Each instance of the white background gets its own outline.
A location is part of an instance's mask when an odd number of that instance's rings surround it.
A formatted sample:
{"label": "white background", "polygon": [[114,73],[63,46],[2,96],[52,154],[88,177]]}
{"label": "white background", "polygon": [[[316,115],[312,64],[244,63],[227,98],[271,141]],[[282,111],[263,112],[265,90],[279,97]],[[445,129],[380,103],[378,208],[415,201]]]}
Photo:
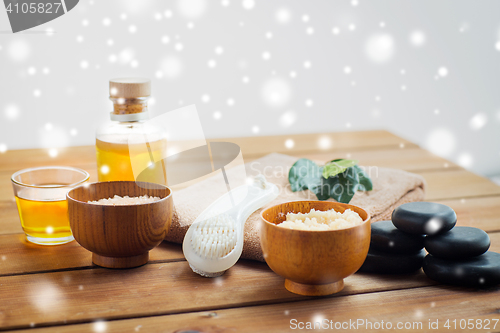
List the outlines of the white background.
{"label": "white background", "polygon": [[461,1],[455,0],[425,1],[351,0],[347,1],[251,0],[193,0],[171,1],[134,0],[81,1],[73,10],[57,19],[23,33],[12,34],[5,10],[0,8],[0,150],[37,147],[52,148],[93,144],[95,128],[108,118],[112,106],[108,99],[108,80],[115,77],[140,76],[152,78],[154,100],[151,107],[154,116],[183,106],[196,103],[206,137],[227,137],[379,129],[387,129],[475,172],[489,176],[500,173],[500,1]]}

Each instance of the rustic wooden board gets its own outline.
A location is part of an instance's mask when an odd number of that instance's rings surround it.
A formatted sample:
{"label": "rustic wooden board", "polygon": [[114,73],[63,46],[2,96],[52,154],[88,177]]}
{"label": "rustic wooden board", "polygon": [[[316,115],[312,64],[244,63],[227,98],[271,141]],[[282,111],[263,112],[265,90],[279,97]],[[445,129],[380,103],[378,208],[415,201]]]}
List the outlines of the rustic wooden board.
{"label": "rustic wooden board", "polygon": [[422,172],[416,172],[424,177],[427,183],[426,198],[427,201],[441,200],[458,198],[459,199],[472,197],[496,195],[500,195],[500,187],[488,179],[474,174],[463,169],[457,169],[459,170],[454,170]]}
{"label": "rustic wooden board", "polygon": [[[43,246],[30,243],[26,241],[23,234],[17,234],[13,235],[6,235],[0,236],[0,276],[19,274],[28,274],[61,270],[91,268],[97,268],[97,266],[93,265],[91,260],[92,254],[81,246],[75,241],[59,246]],[[162,242],[159,246],[150,251],[150,263],[154,263],[185,260],[180,245],[166,242]]]}
{"label": "rustic wooden board", "polygon": [[[39,324],[58,324],[90,321],[98,319],[115,319],[207,310],[263,304],[287,302],[307,298],[289,293],[283,286],[283,279],[272,272],[265,264],[242,260],[221,278],[211,279],[203,278],[193,273],[186,262],[176,262],[152,264],[129,270],[113,270],[98,268],[0,277],[0,292],[3,301],[0,305],[0,327],[27,327],[32,322]],[[338,296],[413,288],[406,292],[408,298],[415,298],[421,287],[437,284],[420,273],[404,276],[392,276],[356,274],[345,280],[346,286],[343,291],[331,297],[345,299]],[[500,233],[492,233],[492,251],[500,251]],[[434,301],[434,294],[427,291],[427,298]],[[384,302],[389,301],[390,297],[383,296]],[[24,313],[30,313],[29,319]],[[10,304],[17,304],[14,309]],[[459,292],[463,289],[456,288]]]}
{"label": "rustic wooden board", "polygon": [[[416,147],[416,145],[389,132],[382,130],[364,131],[349,132],[327,133],[301,134],[270,136],[244,137],[240,138],[220,139],[211,139],[208,141],[229,141],[239,145],[245,157],[256,157],[273,152],[288,154],[303,154],[308,152],[329,151],[342,151],[364,149],[399,148],[400,144],[410,147]],[[289,139],[294,139],[294,147],[289,149],[285,147],[285,141]],[[320,142],[325,140],[331,144],[327,147],[321,145]]]}
{"label": "rustic wooden board", "polygon": [[457,226],[470,226],[479,228],[489,232],[500,231],[500,196],[491,196],[489,197],[483,197],[437,201],[438,202],[449,206],[455,210],[457,214]]}
{"label": "rustic wooden board", "polygon": [[[288,292],[284,287],[284,279],[273,273],[264,263],[241,261],[220,278],[211,279],[202,277],[192,272],[186,262],[175,262],[159,264],[150,264],[131,270],[90,269],[0,277],[0,292],[2,299],[0,306],[0,327],[29,327],[30,323],[61,324],[65,322],[79,322],[100,319],[117,319],[132,316],[146,316],[244,306],[281,302],[306,298]],[[356,274],[345,280],[346,288],[335,296],[425,286],[435,284],[421,272],[403,278],[375,276]]]}
{"label": "rustic wooden board", "polygon": [[304,153],[299,156],[317,161],[326,162],[336,158],[341,158],[354,159],[358,160],[360,165],[365,166],[371,166],[393,168],[400,169],[412,172],[414,171],[441,170],[456,169],[458,166],[423,149],[411,146],[402,148],[385,149],[369,150],[361,150],[350,152],[328,152]]}
{"label": "rustic wooden board", "polygon": [[[294,328],[299,322],[303,323],[327,320],[329,326],[323,331],[340,331],[381,332],[388,331],[377,327],[383,320],[386,329],[390,321],[393,331],[416,332],[427,332],[438,331],[429,329],[429,322],[437,323],[439,331],[449,332],[498,332],[500,328],[499,314],[500,308],[500,299],[498,290],[478,290],[441,286],[431,286],[421,288],[362,294],[340,297],[330,297],[303,301],[211,311],[111,321],[101,321],[85,324],[43,328],[35,331],[43,333],[54,332],[67,333],[84,331],[89,332],[104,327],[106,332],[181,332],[196,331],[224,333],[233,332],[265,332],[314,331]],[[459,329],[463,318],[462,325],[466,325],[469,319],[475,324],[481,321],[483,329],[475,328]],[[407,329],[396,330],[398,322],[409,325]],[[343,328],[334,329],[336,322],[347,322]],[[360,326],[350,326],[349,320],[359,322]],[[484,328],[487,318],[489,322],[489,330]],[[443,327],[448,319],[450,328]],[[453,320],[456,320],[456,330],[454,326]],[[24,329],[20,332],[32,332]]]}
{"label": "rustic wooden board", "polygon": [[[107,332],[139,331],[144,332],[213,327],[213,331],[237,331],[262,332],[289,331],[289,321],[292,317],[302,321],[309,321],[316,316],[340,320],[363,318],[374,321],[431,320],[499,318],[500,306],[498,289],[483,291],[437,286],[422,273],[404,277],[376,276],[356,274],[346,279],[346,289],[337,295],[323,298],[310,299],[289,293],[283,288],[283,279],[269,270],[266,264],[242,260],[222,278],[206,279],[192,273],[184,259],[179,245],[165,243],[151,251],[150,263],[137,269],[125,270],[102,269],[91,264],[90,253],[75,243],[49,248],[26,244],[22,236],[10,182],[10,175],[18,169],[48,164],[77,166],[89,171],[96,181],[95,150],[93,146],[62,149],[56,158],[50,159],[46,150],[9,151],[0,157],[0,330],[36,326],[62,325],[36,330],[42,332],[63,332],[96,331],[95,320],[103,320]],[[341,157],[358,159],[362,165],[398,168],[422,174],[428,183],[427,200],[436,201],[449,205],[457,211],[459,225],[475,226],[488,231],[492,242],[491,251],[500,252],[500,187],[453,164],[431,154],[411,143],[385,131],[330,133],[212,140],[239,143],[247,162],[271,152],[276,152],[323,161]],[[328,136],[333,144],[327,149],[321,150],[318,142]],[[294,149],[287,149],[283,143],[291,137],[295,142]],[[500,323],[495,330],[500,331]]]}

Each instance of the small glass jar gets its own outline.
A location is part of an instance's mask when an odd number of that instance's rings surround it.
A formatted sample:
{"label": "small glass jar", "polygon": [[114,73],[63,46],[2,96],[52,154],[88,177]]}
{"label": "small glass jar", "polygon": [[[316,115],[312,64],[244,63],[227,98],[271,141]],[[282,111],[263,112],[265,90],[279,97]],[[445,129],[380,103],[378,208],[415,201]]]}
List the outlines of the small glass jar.
{"label": "small glass jar", "polygon": [[136,181],[141,173],[147,169],[147,178],[141,177],[140,181],[147,181],[164,184],[166,179],[166,171],[162,162],[163,153],[166,148],[166,136],[163,130],[150,124],[145,124],[149,117],[148,113],[147,102],[150,96],[150,83],[149,79],[127,78],[110,80],[110,99],[113,103],[113,111],[110,116],[111,123],[101,126],[96,132],[96,152],[99,181]]}

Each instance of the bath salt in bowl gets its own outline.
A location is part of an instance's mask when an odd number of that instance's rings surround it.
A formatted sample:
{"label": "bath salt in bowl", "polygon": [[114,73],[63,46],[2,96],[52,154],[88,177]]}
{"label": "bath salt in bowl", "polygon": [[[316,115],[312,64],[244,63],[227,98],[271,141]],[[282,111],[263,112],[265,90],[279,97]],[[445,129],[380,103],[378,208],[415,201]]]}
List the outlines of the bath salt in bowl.
{"label": "bath salt in bowl", "polygon": [[277,226],[290,229],[305,230],[333,230],[349,228],[363,223],[363,219],[355,212],[350,209],[347,209],[343,212],[338,212],[333,209],[326,211],[318,211],[313,208],[309,213],[290,213],[286,214],[286,220]]}
{"label": "bath salt in bowl", "polygon": [[370,217],[367,212],[356,206],[334,202],[322,201],[297,201],[285,203],[270,207],[262,211],[261,215],[262,221],[260,231],[260,237],[261,245],[266,262],[274,272],[285,278],[285,288],[294,293],[311,296],[318,296],[331,294],[341,291],[344,286],[343,279],[356,272],[361,266],[365,260],[369,249],[371,228],[370,223]]}
{"label": "bath salt in bowl", "polygon": [[167,186],[151,183],[128,181],[117,181],[113,182],[101,182],[78,187],[70,191],[67,195],[69,221],[75,240],[82,246],[92,252],[92,260],[94,264],[109,268],[128,268],[140,266],[146,264],[149,259],[149,251],[161,243],[166,236],[170,226],[173,214],[173,203],[171,191]]}
{"label": "bath salt in bowl", "polygon": [[151,203],[160,200],[160,197],[154,197],[146,195],[142,196],[134,197],[125,196],[123,197],[116,195],[114,197],[106,199],[107,198],[99,199],[101,200],[88,201],[89,204],[104,205],[127,205],[142,204]]}

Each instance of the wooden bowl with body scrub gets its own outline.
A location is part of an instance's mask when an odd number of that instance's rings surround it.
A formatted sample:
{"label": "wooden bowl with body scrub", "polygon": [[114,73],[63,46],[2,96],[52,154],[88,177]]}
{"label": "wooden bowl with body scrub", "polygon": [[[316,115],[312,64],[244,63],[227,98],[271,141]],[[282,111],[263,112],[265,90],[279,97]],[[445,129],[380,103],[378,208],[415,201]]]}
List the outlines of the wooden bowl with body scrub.
{"label": "wooden bowl with body scrub", "polygon": [[[76,241],[83,247],[92,252],[92,260],[94,264],[109,268],[128,268],[140,266],[146,264],[149,259],[149,251],[161,243],[169,229],[173,214],[173,203],[171,191],[167,186],[151,183],[128,181],[94,183],[78,187],[72,190],[67,194],[68,210],[70,226]],[[152,202],[142,203],[137,199],[137,203],[111,205],[99,202],[93,204],[88,201],[97,201],[114,197],[116,195],[123,197],[127,196],[132,198],[146,196],[160,198]]]}
{"label": "wooden bowl with body scrub", "polygon": [[[260,232],[261,245],[266,262],[274,272],[285,278],[285,288],[293,293],[311,296],[318,296],[331,294],[341,291],[344,286],[343,279],[355,273],[362,265],[367,255],[370,242],[370,218],[367,212],[356,206],[334,202],[318,201],[297,201],[277,205],[266,209],[261,213],[262,221]],[[312,209],[322,211],[334,210],[341,213],[348,209],[358,214],[362,221],[357,225],[347,228],[331,230],[299,230],[277,226],[285,220],[288,213],[310,213]]]}

